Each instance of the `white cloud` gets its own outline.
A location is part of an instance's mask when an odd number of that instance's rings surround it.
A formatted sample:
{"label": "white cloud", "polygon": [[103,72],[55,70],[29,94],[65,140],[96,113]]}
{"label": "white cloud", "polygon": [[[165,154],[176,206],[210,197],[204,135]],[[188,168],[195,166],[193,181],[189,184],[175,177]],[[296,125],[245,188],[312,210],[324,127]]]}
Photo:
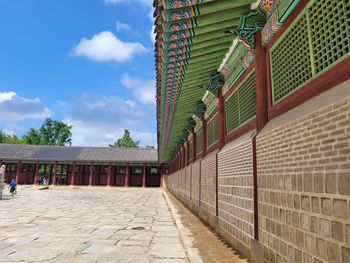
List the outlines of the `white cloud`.
{"label": "white cloud", "polygon": [[1,93],[0,94],[0,102],[2,102],[7,101],[13,99],[11,98],[17,94],[14,92],[3,92]]}
{"label": "white cloud", "polygon": [[11,123],[7,122],[3,124],[4,128],[3,127],[2,131],[9,135],[16,135],[17,133],[17,132],[22,130],[22,127],[17,123]]}
{"label": "white cloud", "polygon": [[132,90],[136,98],[140,101],[144,103],[148,103],[155,104],[156,98],[155,100],[156,90],[156,84],[154,79],[148,79],[144,80],[137,77],[132,77],[126,74],[124,74],[122,78],[122,84],[127,88]]}
{"label": "white cloud", "polygon": [[135,108],[136,104],[134,101],[129,100],[128,99],[125,103],[129,105],[129,106],[133,108],[134,106]]}
{"label": "white cloud", "polygon": [[102,62],[122,62],[131,59],[134,55],[148,52],[147,48],[144,47],[141,43],[137,42],[124,42],[119,39],[112,33],[108,31],[103,31],[102,33],[96,34],[90,39],[83,38],[78,45],[73,48],[73,55],[78,56],[83,56],[95,61]]}
{"label": "white cloud", "polygon": [[128,34],[129,35],[135,36],[136,37],[140,37],[140,33],[136,30],[135,30],[129,25],[125,23],[118,21],[116,23],[116,30],[119,32],[124,32]]}
{"label": "white cloud", "polygon": [[48,108],[43,105],[42,101],[38,98],[30,99],[19,96],[14,92],[10,91],[11,92],[0,92],[0,120],[7,121],[16,121],[30,119],[43,119],[51,116],[51,112]]}
{"label": "white cloud", "polygon": [[72,125],[73,145],[100,146],[106,146],[113,143],[118,139],[122,137],[124,129],[129,129],[134,140],[140,140],[143,147],[149,144],[156,146],[156,137],[155,127],[150,127],[150,123],[155,123],[154,117],[155,113],[154,107],[142,106],[130,100],[125,100],[121,98],[92,93],[84,93],[72,103],[71,109],[67,117],[64,121]]}
{"label": "white cloud", "polygon": [[118,21],[116,23],[116,30],[119,31],[123,31],[130,32],[132,30],[131,26],[125,23]]}

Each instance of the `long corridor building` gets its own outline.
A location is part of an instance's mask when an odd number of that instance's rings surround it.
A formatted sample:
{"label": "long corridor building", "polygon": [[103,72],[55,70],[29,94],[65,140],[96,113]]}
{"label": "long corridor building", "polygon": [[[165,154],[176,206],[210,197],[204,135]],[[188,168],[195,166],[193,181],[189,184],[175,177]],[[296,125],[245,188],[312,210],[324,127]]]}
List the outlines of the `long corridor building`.
{"label": "long corridor building", "polygon": [[5,180],[8,184],[13,178],[20,184],[31,184],[44,183],[44,181],[48,184],[59,185],[122,186],[150,186],[157,187],[161,186],[161,168],[158,163],[157,150],[153,149],[129,148],[77,147],[43,146],[21,145],[12,145],[0,144],[0,163],[4,163],[7,168]]}

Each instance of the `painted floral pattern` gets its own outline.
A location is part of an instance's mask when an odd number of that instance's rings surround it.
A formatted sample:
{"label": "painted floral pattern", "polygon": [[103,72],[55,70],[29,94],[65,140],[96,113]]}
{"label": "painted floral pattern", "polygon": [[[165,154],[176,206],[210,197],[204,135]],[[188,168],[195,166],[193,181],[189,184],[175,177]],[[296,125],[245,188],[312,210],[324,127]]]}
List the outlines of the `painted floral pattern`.
{"label": "painted floral pattern", "polygon": [[170,8],[180,8],[188,6],[196,5],[202,3],[202,0],[167,0],[167,7]]}
{"label": "painted floral pattern", "polygon": [[171,11],[168,16],[168,20],[173,21],[181,20],[184,19],[188,19],[193,17],[196,16],[196,10],[194,8],[190,7],[191,8],[186,8],[181,10]]}

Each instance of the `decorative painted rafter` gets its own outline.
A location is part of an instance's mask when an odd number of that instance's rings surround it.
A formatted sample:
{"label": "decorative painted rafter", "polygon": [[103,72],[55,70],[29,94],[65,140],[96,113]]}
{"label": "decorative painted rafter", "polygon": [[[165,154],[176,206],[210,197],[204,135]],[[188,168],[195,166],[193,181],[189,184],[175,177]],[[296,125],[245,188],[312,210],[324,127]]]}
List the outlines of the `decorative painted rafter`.
{"label": "decorative painted rafter", "polygon": [[300,0],[271,0],[267,1],[262,0],[260,5],[262,10],[264,10],[267,14],[267,22],[262,30],[262,44],[267,45],[288,17],[295,7],[299,4]]}
{"label": "decorative painted rafter", "polygon": [[241,22],[239,28],[234,28],[227,31],[225,32],[227,33],[231,33],[238,37],[239,41],[245,45],[248,49],[254,49],[255,47],[255,33],[261,30],[265,24],[265,20],[266,18],[265,14],[260,11],[260,9],[256,9],[258,10],[252,10],[249,14],[245,15],[241,18]]}
{"label": "decorative painted rafter", "polygon": [[196,105],[208,88],[214,94],[223,82],[223,77],[215,72],[229,48],[234,38],[233,34],[227,35],[222,33],[238,26],[242,16],[249,14],[252,5],[257,0],[155,0],[156,12],[156,40],[157,90],[158,137],[160,153],[160,160],[167,162],[171,159],[182,144],[183,140],[189,129],[194,127],[193,115],[199,114],[199,109],[203,110],[200,115],[208,109],[202,105]]}

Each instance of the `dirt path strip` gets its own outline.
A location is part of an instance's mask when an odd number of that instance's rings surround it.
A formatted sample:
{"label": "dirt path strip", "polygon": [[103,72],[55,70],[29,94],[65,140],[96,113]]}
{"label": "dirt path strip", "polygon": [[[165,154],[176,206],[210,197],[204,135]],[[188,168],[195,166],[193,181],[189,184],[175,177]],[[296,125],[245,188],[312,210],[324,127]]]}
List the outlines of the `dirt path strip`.
{"label": "dirt path strip", "polygon": [[187,254],[191,263],[246,263],[250,261],[242,257],[239,253],[226,243],[203,223],[203,222],[194,215],[180,202],[170,193],[164,189],[164,195],[173,216],[176,226],[178,227],[180,236]]}

